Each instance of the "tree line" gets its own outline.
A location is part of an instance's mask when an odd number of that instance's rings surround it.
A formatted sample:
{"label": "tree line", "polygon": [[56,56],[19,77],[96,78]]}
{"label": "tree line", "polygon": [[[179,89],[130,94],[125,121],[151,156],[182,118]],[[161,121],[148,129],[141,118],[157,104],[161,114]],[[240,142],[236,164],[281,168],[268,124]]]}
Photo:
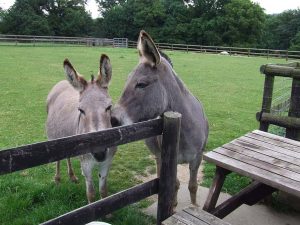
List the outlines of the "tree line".
{"label": "tree line", "polygon": [[16,0],[13,6],[6,11],[0,8],[0,33],[7,34],[70,36],[89,36],[110,38],[119,37],[126,37],[130,40],[136,40],[140,30],[144,28],[158,42],[224,46],[257,47],[261,48],[280,49],[300,50],[300,9],[286,11],[280,14],[266,15],[259,5],[249,0],[96,0],[101,14],[101,18],[93,19],[86,9],[86,0]]}

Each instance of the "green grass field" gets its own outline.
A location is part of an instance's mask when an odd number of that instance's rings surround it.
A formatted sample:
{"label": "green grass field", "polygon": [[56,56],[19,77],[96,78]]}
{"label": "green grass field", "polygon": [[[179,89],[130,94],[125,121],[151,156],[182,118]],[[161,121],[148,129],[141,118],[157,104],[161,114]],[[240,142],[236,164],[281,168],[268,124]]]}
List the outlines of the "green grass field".
{"label": "green grass field", "polygon": [[[79,72],[89,79],[91,74],[97,74],[100,53],[106,53],[111,59],[113,70],[113,74],[110,93],[115,103],[121,93],[128,74],[137,63],[138,59],[136,49],[126,49],[74,47],[30,47],[0,46],[0,77],[1,81],[0,96],[0,149],[4,149],[17,146],[46,140],[44,125],[46,117],[45,99],[52,86],[57,82],[65,78],[62,64],[64,59],[68,58]],[[172,59],[175,70],[191,91],[196,96],[203,102],[210,125],[210,133],[207,151],[217,147],[247,132],[257,128],[258,124],[255,119],[255,113],[260,110],[263,82],[263,76],[259,74],[259,66],[266,63],[284,63],[284,60],[260,58],[236,57],[180,52],[167,52]],[[80,168],[78,160],[74,159],[75,170],[80,180],[80,184],[73,184],[68,181],[67,176],[63,177],[62,184],[58,186],[53,183],[54,163],[0,177],[0,224],[19,225],[37,224],[84,205],[86,201],[84,180],[80,173]],[[140,183],[136,175],[144,175],[147,168],[154,172],[154,164],[143,142],[136,142],[128,145],[120,146],[113,163],[108,180],[109,190],[111,194]],[[113,224],[155,224],[154,220],[142,214],[139,210],[149,204],[146,200],[114,213],[109,221]],[[234,193],[249,182],[247,179],[232,174],[224,186],[224,191]],[[204,185],[208,185],[214,173],[214,167],[206,164]],[[63,171],[66,176],[66,168],[64,164]],[[95,185],[98,178],[95,172]]]}

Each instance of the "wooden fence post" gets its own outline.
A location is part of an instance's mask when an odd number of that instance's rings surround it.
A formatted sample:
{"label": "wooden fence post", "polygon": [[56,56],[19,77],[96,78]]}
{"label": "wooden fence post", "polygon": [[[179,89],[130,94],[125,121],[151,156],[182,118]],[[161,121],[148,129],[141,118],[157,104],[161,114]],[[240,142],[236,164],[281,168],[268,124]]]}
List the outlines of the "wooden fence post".
{"label": "wooden fence post", "polygon": [[177,154],[179,146],[180,131],[181,123],[181,114],[174,112],[164,112],[163,131],[162,139],[161,166],[159,185],[158,203],[157,212],[157,225],[159,225],[166,219],[172,215],[173,211],[175,192],[176,181],[177,175]]}
{"label": "wooden fence post", "polygon": [[[289,117],[293,117],[300,118],[300,79],[295,77],[293,79],[292,86],[291,97],[289,113],[288,115]],[[299,141],[300,141],[300,129],[293,129],[287,128],[286,131],[286,137],[292,139]]]}
{"label": "wooden fence post", "polygon": [[[271,109],[272,98],[273,92],[274,80],[274,76],[269,75],[265,74],[265,78],[264,89],[263,97],[262,108],[260,113],[267,112],[265,113],[270,113]],[[259,129],[268,133],[269,123],[265,122],[260,122],[260,126]]]}

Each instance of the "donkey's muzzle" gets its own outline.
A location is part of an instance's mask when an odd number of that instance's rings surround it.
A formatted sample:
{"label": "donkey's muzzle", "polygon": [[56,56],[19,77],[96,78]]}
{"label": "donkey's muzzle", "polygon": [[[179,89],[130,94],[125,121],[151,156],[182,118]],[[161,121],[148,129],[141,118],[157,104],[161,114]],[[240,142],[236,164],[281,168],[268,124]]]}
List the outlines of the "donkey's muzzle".
{"label": "donkey's muzzle", "polygon": [[112,116],[111,119],[111,123],[112,127],[114,127],[121,126],[121,122],[115,117]]}

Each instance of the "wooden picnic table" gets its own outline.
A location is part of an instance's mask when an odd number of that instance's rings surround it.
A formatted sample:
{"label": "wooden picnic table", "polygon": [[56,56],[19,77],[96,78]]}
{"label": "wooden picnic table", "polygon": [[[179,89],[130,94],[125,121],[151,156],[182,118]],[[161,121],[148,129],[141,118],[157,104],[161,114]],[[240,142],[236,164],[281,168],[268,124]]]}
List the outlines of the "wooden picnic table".
{"label": "wooden picnic table", "polygon": [[[204,154],[204,159],[208,162],[216,164],[216,173],[206,201],[204,205],[203,209],[220,218],[223,218],[229,214],[241,205],[244,204],[252,205],[266,197],[276,190],[280,190],[295,196],[300,197],[300,142],[257,130],[255,130],[224,145],[214,150]],[[247,176],[253,180],[251,184],[241,191],[216,207],[217,201],[226,176],[231,172],[235,172],[241,175]]]}

